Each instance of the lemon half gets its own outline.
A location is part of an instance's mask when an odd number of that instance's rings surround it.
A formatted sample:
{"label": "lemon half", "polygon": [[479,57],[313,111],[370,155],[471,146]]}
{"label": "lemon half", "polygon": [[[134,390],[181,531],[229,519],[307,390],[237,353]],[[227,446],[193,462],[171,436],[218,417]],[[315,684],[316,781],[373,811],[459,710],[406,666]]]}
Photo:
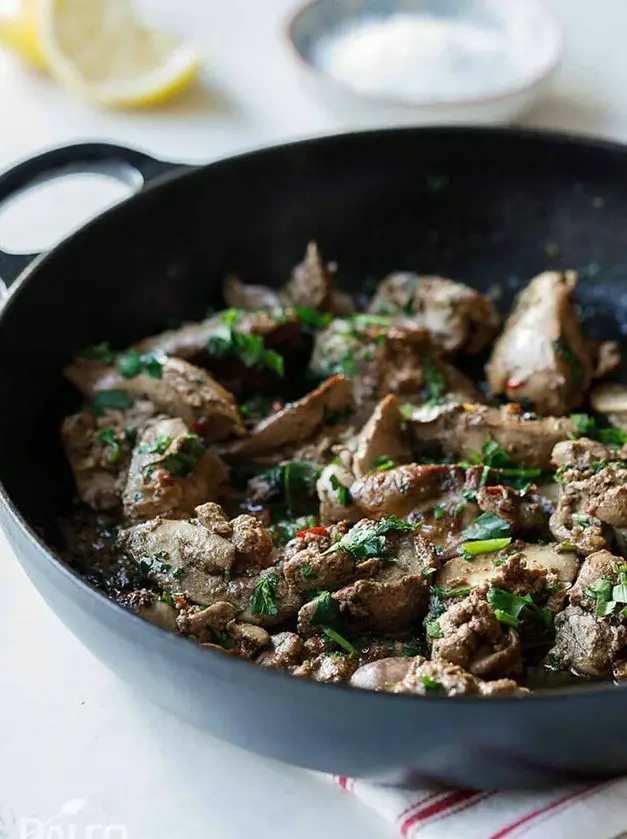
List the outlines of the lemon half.
{"label": "lemon half", "polygon": [[15,50],[32,63],[45,66],[59,82],[91,102],[105,107],[128,108],[158,104],[181,92],[196,78],[202,63],[201,56],[195,48],[170,33],[147,26],[137,18],[130,0],[23,0],[22,13],[11,33]]}

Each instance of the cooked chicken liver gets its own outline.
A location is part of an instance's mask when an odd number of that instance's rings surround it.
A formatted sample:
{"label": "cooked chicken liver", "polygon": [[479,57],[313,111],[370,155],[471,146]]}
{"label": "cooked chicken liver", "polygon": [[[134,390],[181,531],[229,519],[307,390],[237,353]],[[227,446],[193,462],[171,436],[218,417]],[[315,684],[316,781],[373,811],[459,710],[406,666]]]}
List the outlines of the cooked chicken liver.
{"label": "cooked chicken liver", "polygon": [[[326,262],[313,241],[292,273],[253,287],[232,273],[222,285],[227,309],[114,350],[105,342],[83,349],[64,371],[84,399],[61,424],[61,438],[76,488],[74,513],[62,523],[68,561],[125,609],[208,650],[206,654],[236,656],[302,679],[424,697],[525,697],[532,673],[570,671],[582,678],[625,680],[627,669],[627,390],[623,385],[590,383],[617,368],[622,358],[618,344],[588,340],[573,303],[575,273],[544,272],[519,295],[499,338],[500,319],[492,302],[471,287],[449,279],[406,272],[387,275],[369,302],[341,290],[341,271]],[[481,353],[491,349],[487,386],[476,376]]]}

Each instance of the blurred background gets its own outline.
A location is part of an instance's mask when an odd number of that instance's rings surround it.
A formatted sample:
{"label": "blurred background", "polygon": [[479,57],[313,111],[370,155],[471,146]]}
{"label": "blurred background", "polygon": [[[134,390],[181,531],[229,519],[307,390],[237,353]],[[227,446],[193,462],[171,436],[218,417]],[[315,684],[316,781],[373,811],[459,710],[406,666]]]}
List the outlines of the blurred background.
{"label": "blurred background", "polygon": [[[348,130],[355,124],[351,110],[334,107],[309,86],[285,33],[288,21],[301,5],[300,0],[136,0],[137,12],[153,26],[162,26],[195,44],[203,61],[198,77],[185,91],[158,106],[147,109],[118,110],[91,104],[44,74],[27,68],[12,51],[0,47],[0,106],[3,126],[0,135],[0,169],[50,146],[87,139],[105,139],[143,148],[164,159],[205,162],[237,151],[299,137]],[[627,85],[627,63],[623,58],[627,4],[621,0],[545,0],[564,31],[563,57],[548,87],[520,121],[532,125],[619,138],[627,137],[627,104],[623,92]],[[49,246],[88,214],[124,195],[129,188],[96,175],[50,185],[15,201],[0,216],[0,245],[11,250],[33,250]],[[375,108],[368,115],[369,124],[388,125],[391,117]],[[0,14],[11,15],[19,5],[15,0],[0,0]],[[89,7],[89,0],[67,0],[70,17],[80,5]],[[94,49],[86,38],[84,50]]]}

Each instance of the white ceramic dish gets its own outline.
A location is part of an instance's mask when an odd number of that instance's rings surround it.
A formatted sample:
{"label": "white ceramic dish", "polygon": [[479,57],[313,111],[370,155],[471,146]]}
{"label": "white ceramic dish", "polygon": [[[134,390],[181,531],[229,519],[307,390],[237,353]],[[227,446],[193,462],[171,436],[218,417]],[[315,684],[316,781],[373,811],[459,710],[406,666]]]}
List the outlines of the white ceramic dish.
{"label": "white ceramic dish", "polygon": [[[288,38],[308,88],[329,107],[339,113],[347,124],[366,127],[415,124],[505,123],[513,120],[530,107],[546,87],[559,62],[562,51],[561,28],[541,0],[312,0],[294,15],[288,24]],[[392,18],[398,21],[400,16],[422,22],[426,26],[436,23],[440,31],[467,26],[477,35],[499,41],[501,52],[485,57],[491,62],[470,86],[468,80],[458,75],[458,92],[452,87],[447,90],[441,79],[434,77],[431,87],[424,78],[397,90],[376,73],[376,61],[389,70],[382,54],[375,59],[373,52],[360,55],[365,77],[356,78],[354,64],[352,81],[339,63],[329,62],[330,46],[337,52],[340,44],[349,44],[348,35],[359,27],[377,22],[388,26]],[[418,67],[409,54],[408,72],[418,72]],[[455,60],[455,46],[449,46]],[[481,51],[474,58],[482,61]]]}

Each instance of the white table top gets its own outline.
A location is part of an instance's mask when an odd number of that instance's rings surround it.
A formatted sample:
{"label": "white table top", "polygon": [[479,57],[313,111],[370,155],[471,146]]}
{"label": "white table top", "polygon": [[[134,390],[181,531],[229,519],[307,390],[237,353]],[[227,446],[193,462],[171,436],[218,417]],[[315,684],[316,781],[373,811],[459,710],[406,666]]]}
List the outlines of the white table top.
{"label": "white table top", "polygon": [[[255,757],[197,732],[143,700],[129,695],[125,687],[78,644],[32,589],[0,533],[0,588],[4,599],[0,615],[0,837],[38,836],[35,823],[21,820],[53,818],[65,804],[65,820],[78,828],[77,839],[88,824],[125,824],[127,839],[191,839],[257,837],[313,839],[323,831],[327,839],[392,837],[392,829],[333,786],[308,773]],[[52,145],[86,139],[107,139],[142,147],[166,159],[204,161],[239,150],[294,137],[339,130],[346,126],[303,91],[281,38],[282,24],[294,0],[145,0],[141,4],[195,38],[208,53],[207,78],[214,92],[195,91],[165,110],[135,114],[101,113],[74,100],[43,78],[24,73],[5,54],[0,55],[0,167]],[[621,0],[552,0],[551,4],[564,22],[567,39],[566,57],[552,94],[537,106],[526,121],[531,124],[627,139],[627,62],[624,56],[627,3]],[[66,187],[63,215],[59,214],[59,200],[48,195],[36,220],[25,204],[0,221],[0,243],[24,246],[46,245],[76,223],[97,192],[93,185]]]}

